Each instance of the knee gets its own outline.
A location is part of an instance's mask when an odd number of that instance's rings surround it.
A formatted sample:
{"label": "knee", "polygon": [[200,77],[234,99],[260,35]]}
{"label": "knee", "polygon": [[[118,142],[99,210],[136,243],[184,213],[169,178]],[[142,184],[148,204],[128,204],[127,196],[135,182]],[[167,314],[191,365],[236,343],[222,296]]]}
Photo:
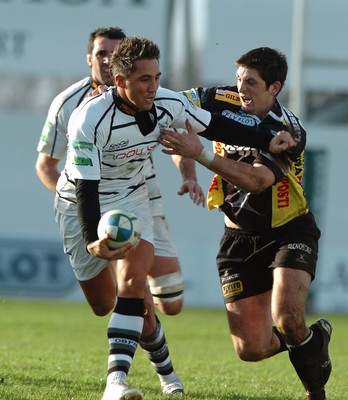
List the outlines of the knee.
{"label": "knee", "polygon": [[277,329],[285,338],[289,339],[294,338],[297,336],[298,332],[302,330],[305,325],[303,318],[298,318],[294,315],[293,315],[289,313],[288,314],[284,314],[276,318],[274,318],[274,322]]}
{"label": "knee", "polygon": [[237,356],[243,361],[249,362],[253,362],[260,361],[268,357],[268,349],[265,343],[258,339],[254,337],[245,338],[241,341],[239,341],[234,338],[234,346]]}
{"label": "knee", "polygon": [[115,300],[113,299],[111,300],[106,302],[100,303],[90,303],[90,306],[93,312],[96,316],[105,316],[108,314],[114,309],[115,305]]}
{"label": "knee", "polygon": [[262,360],[266,357],[265,356],[261,350],[254,347],[241,347],[237,349],[236,350],[237,356],[238,356],[240,360],[247,362],[254,362]]}
{"label": "knee", "polygon": [[173,302],[167,303],[159,303],[161,302],[155,303],[156,308],[161,312],[166,315],[172,316],[177,315],[182,311],[183,307],[183,302],[182,300],[178,300]]}
{"label": "knee", "polygon": [[149,285],[152,297],[155,305],[158,310],[167,315],[176,315],[180,313],[183,307],[184,293],[184,284],[183,277],[180,271],[167,274],[154,278],[148,278]]}

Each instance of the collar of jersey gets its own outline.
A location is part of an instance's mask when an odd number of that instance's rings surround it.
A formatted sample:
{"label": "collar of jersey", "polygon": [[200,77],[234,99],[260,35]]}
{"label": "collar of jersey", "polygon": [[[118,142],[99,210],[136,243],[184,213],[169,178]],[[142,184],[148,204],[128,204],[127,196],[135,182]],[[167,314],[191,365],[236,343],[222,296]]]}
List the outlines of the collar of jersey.
{"label": "collar of jersey", "polygon": [[155,105],[153,105],[152,109],[148,111],[136,111],[130,106],[119,96],[117,94],[116,90],[114,90],[113,93],[114,100],[118,109],[120,109],[124,113],[133,116],[143,136],[145,136],[152,132],[155,128],[157,124],[157,117],[155,109]]}
{"label": "collar of jersey", "polygon": [[97,89],[99,85],[94,81],[93,81],[91,77],[90,83],[93,89]]}
{"label": "collar of jersey", "polygon": [[116,104],[117,108],[118,108],[123,112],[128,115],[134,116],[137,114],[137,110],[136,110],[130,106],[118,95],[116,90],[114,90],[113,93],[114,100]]}

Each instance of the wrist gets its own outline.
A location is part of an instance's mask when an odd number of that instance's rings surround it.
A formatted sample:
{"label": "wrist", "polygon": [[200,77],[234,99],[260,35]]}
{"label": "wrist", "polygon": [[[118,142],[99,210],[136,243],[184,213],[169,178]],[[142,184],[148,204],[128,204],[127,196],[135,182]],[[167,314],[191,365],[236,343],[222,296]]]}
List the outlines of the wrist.
{"label": "wrist", "polygon": [[214,159],[215,155],[212,150],[207,150],[207,149],[203,147],[199,155],[196,160],[198,162],[202,165],[209,168]]}

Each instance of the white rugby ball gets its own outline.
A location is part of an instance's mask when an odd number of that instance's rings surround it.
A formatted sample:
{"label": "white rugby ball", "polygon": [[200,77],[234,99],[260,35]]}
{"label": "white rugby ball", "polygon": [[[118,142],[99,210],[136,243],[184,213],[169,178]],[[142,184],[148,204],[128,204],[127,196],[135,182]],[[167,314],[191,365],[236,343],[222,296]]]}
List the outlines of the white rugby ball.
{"label": "white rugby ball", "polygon": [[119,248],[128,243],[130,243],[136,246],[139,244],[141,237],[141,223],[133,213],[126,211],[117,209],[106,212],[101,218],[98,225],[98,235],[99,239],[104,238],[106,234],[110,234],[108,245],[113,249]]}

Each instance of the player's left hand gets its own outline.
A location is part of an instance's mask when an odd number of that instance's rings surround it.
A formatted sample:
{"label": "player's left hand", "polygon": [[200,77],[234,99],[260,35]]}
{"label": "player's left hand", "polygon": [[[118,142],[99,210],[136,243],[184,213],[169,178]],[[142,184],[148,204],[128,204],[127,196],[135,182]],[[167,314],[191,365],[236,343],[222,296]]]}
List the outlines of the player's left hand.
{"label": "player's left hand", "polygon": [[176,154],[189,158],[193,159],[197,159],[201,152],[203,148],[203,146],[196,132],[192,128],[187,120],[186,126],[188,133],[178,133],[171,130],[161,129],[161,134],[158,140],[166,149],[162,149],[163,153],[171,155]]}
{"label": "player's left hand", "polygon": [[97,88],[92,91],[93,92],[88,93],[88,97],[91,97],[102,94],[107,91],[108,87],[107,85],[99,85]]}
{"label": "player's left hand", "polygon": [[182,185],[179,191],[178,190],[178,195],[184,195],[185,193],[189,193],[190,198],[197,206],[201,205],[205,208],[205,196],[202,187],[195,180],[191,179],[189,180],[185,180]]}
{"label": "player's left hand", "polygon": [[272,139],[269,146],[269,151],[272,153],[277,154],[296,146],[296,143],[291,136],[289,132],[283,130],[278,132],[277,133]]}

